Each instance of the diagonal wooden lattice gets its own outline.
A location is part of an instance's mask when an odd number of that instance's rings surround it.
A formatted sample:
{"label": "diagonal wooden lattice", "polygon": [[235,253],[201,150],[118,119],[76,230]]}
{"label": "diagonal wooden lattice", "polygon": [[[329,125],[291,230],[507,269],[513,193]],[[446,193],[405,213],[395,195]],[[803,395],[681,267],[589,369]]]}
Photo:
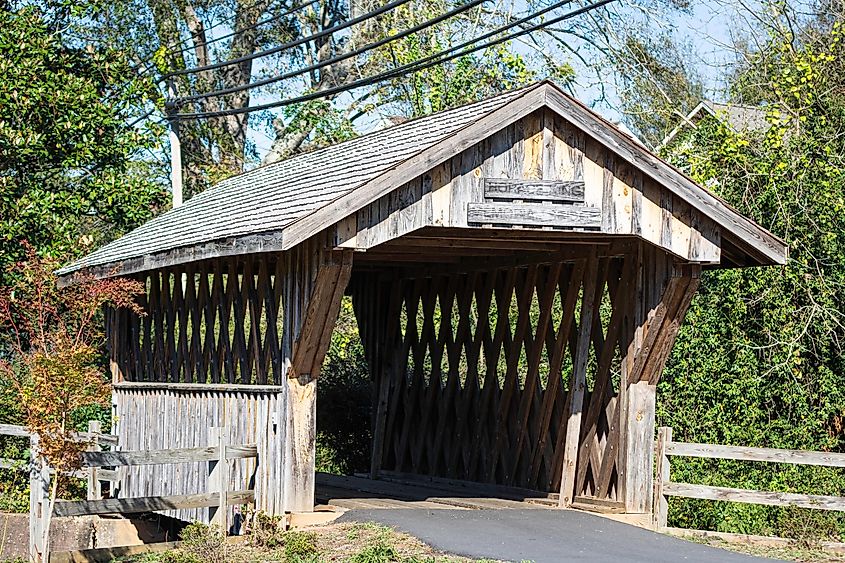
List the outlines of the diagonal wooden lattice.
{"label": "diagonal wooden lattice", "polygon": [[148,290],[141,300],[147,316],[138,317],[124,310],[108,312],[109,339],[113,369],[120,380],[190,383],[212,383],[279,384],[283,378],[280,354],[282,333],[281,312],[283,297],[282,271],[285,261],[261,258],[214,260],[190,264],[177,268],[153,271],[140,278]]}
{"label": "diagonal wooden lattice", "polygon": [[634,268],[627,259],[607,257],[597,260],[597,272],[588,272],[586,259],[464,273],[446,273],[411,279],[371,279],[360,275],[353,287],[357,314],[372,375],[379,388],[374,445],[374,464],[383,469],[554,491],[560,488],[574,357],[579,337],[579,313],[587,276],[596,275],[596,283],[586,284],[595,291],[592,328],[579,453],[576,494],[615,499],[620,359],[630,337],[628,318]]}

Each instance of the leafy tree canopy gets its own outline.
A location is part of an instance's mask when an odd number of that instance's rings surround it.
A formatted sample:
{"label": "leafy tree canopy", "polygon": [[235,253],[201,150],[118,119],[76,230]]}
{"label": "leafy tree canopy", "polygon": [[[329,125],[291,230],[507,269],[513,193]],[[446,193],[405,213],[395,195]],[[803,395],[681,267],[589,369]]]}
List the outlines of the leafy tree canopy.
{"label": "leafy tree canopy", "polygon": [[27,6],[15,10],[0,4],[0,269],[22,257],[21,240],[29,240],[40,253],[56,256],[76,255],[146,220],[166,203],[164,187],[156,181],[156,131],[140,130],[126,123],[127,109],[145,96],[145,84],[130,78],[126,54],[100,45],[96,47],[63,36],[65,17],[83,17],[91,5],[59,4],[51,9]]}

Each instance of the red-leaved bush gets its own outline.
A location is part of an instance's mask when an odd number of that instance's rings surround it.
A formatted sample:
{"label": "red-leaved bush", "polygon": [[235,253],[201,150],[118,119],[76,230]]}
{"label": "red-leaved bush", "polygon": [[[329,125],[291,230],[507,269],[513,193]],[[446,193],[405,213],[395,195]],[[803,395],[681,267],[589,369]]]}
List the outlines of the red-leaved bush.
{"label": "red-leaved bush", "polygon": [[70,422],[73,411],[81,407],[94,404],[108,405],[109,385],[102,364],[104,338],[101,313],[104,307],[127,308],[140,315],[144,314],[134,298],[145,290],[140,282],[122,278],[97,279],[89,275],[78,276],[73,285],[59,289],[54,271],[60,266],[57,260],[38,256],[33,247],[25,243],[26,259],[13,265],[8,272],[12,285],[0,289],[0,370],[1,383],[12,389],[24,416],[28,428],[39,435],[41,453],[58,473],[79,468],[79,452],[85,447],[74,438]]}

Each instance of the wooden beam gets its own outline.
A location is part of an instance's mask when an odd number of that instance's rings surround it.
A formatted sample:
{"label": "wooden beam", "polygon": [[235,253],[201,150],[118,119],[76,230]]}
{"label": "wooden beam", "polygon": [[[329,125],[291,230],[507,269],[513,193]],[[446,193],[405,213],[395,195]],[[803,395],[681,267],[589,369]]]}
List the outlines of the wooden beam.
{"label": "wooden beam", "polygon": [[820,495],[799,494],[780,492],[751,490],[726,487],[669,482],[663,485],[663,493],[667,496],[723,501],[740,502],[773,506],[792,506],[809,509],[835,511],[845,511],[845,497]]}
{"label": "wooden beam", "polygon": [[292,269],[285,275],[286,295],[285,307],[283,311],[286,337],[292,339],[290,362],[287,370],[283,481],[285,505],[284,510],[296,512],[311,512],[314,506],[314,475],[316,451],[316,390],[317,380],[338,315],[342,299],[351,274],[353,250],[323,252],[306,247],[298,254],[291,255]]}
{"label": "wooden beam", "polygon": [[586,372],[590,346],[597,288],[598,264],[599,260],[595,253],[588,258],[584,279],[578,337],[569,389],[569,416],[566,422],[566,434],[563,457],[563,467],[559,503],[561,507],[571,506],[575,492],[576,467],[581,429],[581,419],[586,381]]}
{"label": "wooden beam", "polygon": [[[179,448],[160,450],[97,452],[84,452],[80,454],[83,467],[136,466],[209,461],[216,460],[219,454],[218,447],[199,447],[195,448]],[[257,457],[257,449],[255,445],[229,446],[225,450],[229,459]]]}
{"label": "wooden beam", "polygon": [[[177,509],[201,508],[219,506],[219,492],[186,495],[174,495],[119,499],[105,499],[93,501],[59,501],[55,503],[53,514],[60,517],[102,514],[133,513]],[[254,502],[254,492],[250,490],[228,492],[227,499],[228,505],[236,505]]]}
{"label": "wooden beam", "polygon": [[831,467],[845,467],[845,454],[832,452],[812,451],[738,446],[679,442],[668,442],[665,449],[667,455],[703,458],[728,459],[746,461],[759,461]]}
{"label": "wooden beam", "polygon": [[699,285],[700,266],[688,266],[688,270],[681,275],[671,278],[654,310],[654,314],[644,325],[645,336],[641,346],[637,352],[633,368],[629,374],[629,383],[644,380],[656,385],[683,320]]}
{"label": "wooden beam", "polygon": [[584,203],[585,181],[533,180],[484,178],[484,197],[491,199],[508,199],[580,203]]}
{"label": "wooden beam", "polygon": [[315,379],[319,374],[339,312],[341,301],[351,274],[352,262],[352,250],[334,251],[329,260],[318,269],[317,278],[309,300],[306,314],[299,336],[294,345],[291,367],[288,373],[288,377],[299,377],[307,375]]}
{"label": "wooden beam", "polygon": [[523,203],[467,203],[467,223],[502,225],[527,225],[534,226],[572,228],[592,228],[597,229],[601,227],[601,210],[596,207],[569,205],[550,205]]}

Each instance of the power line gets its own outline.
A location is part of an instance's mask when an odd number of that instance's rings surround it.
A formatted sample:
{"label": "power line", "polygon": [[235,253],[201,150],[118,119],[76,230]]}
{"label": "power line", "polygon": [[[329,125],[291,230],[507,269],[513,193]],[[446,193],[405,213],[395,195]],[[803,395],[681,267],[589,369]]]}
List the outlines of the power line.
{"label": "power line", "polygon": [[322,30],[309,36],[299,38],[270,49],[228,60],[193,68],[176,70],[170,73],[166,77],[197,73],[203,71],[212,70],[281,52],[311,41],[324,37],[385,13],[396,7],[406,3],[411,0],[395,0],[376,9],[336,25]]}
{"label": "power line", "polygon": [[571,2],[571,0],[563,0],[543,10],[496,29],[481,36],[422,59],[373,76],[357,80],[347,84],[314,92],[291,98],[254,106],[207,112],[175,114],[175,118],[180,120],[199,119],[247,113],[291,105],[325,97],[365,86],[371,85],[432,67],[514,39],[611,3],[617,0],[599,0],[547,21],[530,26],[483,44],[456,52],[457,50],[522,24],[550,10]]}
{"label": "power line", "polygon": [[270,84],[314,71],[337,63],[362,54],[366,52],[411,35],[473,8],[488,0],[472,0],[438,16],[413,27],[335,57],[289,72],[246,84],[219,90],[181,97],[175,100],[176,106],[189,102],[216,96],[226,95]]}

